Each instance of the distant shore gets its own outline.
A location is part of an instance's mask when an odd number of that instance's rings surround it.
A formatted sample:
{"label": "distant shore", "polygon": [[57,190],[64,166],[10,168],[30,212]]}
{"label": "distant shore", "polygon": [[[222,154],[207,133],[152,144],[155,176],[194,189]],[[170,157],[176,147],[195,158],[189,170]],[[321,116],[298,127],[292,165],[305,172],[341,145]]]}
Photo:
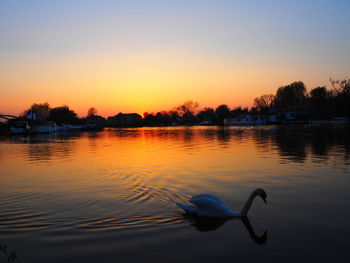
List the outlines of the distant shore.
{"label": "distant shore", "polygon": [[[212,124],[208,125],[198,124],[191,124],[169,125],[140,125],[118,126],[113,126],[95,127],[91,129],[84,128],[80,129],[76,129],[68,130],[64,131],[60,130],[49,132],[44,132],[41,134],[58,134],[64,132],[70,132],[72,131],[77,132],[82,131],[80,132],[93,131],[100,131],[106,128],[115,129],[138,128],[159,128],[184,127],[182,128],[189,127],[219,127],[223,128],[227,127],[248,128],[258,128],[274,126],[282,127],[285,126],[297,126],[301,125],[306,126],[325,126],[323,127],[332,126],[341,126],[345,125],[346,126],[350,124],[347,120],[346,122],[338,120],[313,120],[308,122],[289,122],[269,124],[257,125],[222,125]],[[39,133],[32,132],[15,134],[11,134],[9,126],[5,125],[0,125],[0,135],[36,135]]]}
{"label": "distant shore", "polygon": [[[254,106],[250,108],[244,108],[240,106],[232,108],[225,104],[221,104],[214,109],[209,107],[200,108],[198,102],[190,100],[167,111],[153,112],[144,112],[142,117],[139,113],[124,113],[120,112],[113,116],[105,118],[97,114],[97,108],[90,107],[85,118],[79,118],[77,114],[66,105],[52,108],[48,103],[34,103],[19,116],[4,115],[0,114],[0,118],[8,120],[6,124],[0,126],[1,133],[12,128],[15,133],[28,132],[33,133],[33,130],[43,131],[48,130],[55,130],[56,124],[59,130],[79,130],[89,126],[101,127],[134,127],[195,126],[199,125],[206,126],[250,126],[296,124],[311,124],[315,125],[334,124],[345,124],[350,122],[350,79],[340,80],[329,79],[333,89],[329,89],[324,86],[312,88],[308,93],[303,82],[299,81],[278,88],[275,94],[266,94],[254,99]],[[54,128],[44,128],[45,124]]]}

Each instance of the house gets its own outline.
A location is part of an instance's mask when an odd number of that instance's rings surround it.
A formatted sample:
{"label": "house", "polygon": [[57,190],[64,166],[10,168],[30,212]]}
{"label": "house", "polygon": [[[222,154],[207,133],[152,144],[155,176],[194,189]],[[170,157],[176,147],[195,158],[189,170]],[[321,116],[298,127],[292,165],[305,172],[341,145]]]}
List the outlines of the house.
{"label": "house", "polygon": [[308,123],[310,118],[309,113],[304,107],[300,106],[292,106],[294,105],[283,108],[274,108],[270,110],[267,120],[269,124],[284,123]]}
{"label": "house", "polygon": [[309,116],[309,112],[300,110],[296,110],[292,111],[288,110],[280,110],[278,113],[279,118],[282,122],[283,123],[308,123],[310,118]]}
{"label": "house", "polygon": [[116,115],[111,117],[108,117],[107,122],[108,126],[128,127],[131,126],[138,126],[142,124],[142,116],[136,113],[130,113],[124,114],[120,112]]}

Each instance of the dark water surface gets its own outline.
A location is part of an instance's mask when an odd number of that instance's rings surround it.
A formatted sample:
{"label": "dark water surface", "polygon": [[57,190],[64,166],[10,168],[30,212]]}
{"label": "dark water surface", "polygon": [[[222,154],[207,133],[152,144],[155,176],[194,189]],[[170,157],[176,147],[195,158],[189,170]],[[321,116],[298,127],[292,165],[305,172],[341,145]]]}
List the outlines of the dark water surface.
{"label": "dark water surface", "polygon": [[[288,127],[241,128],[191,127],[116,129],[94,132],[48,135],[32,137],[21,136],[3,137],[0,140],[0,243],[15,249],[18,255],[16,262],[255,262],[350,262],[350,138],[349,127]],[[237,219],[222,221],[184,217],[174,202],[183,202],[196,193],[211,193],[219,196],[232,208],[239,211],[253,189],[263,187],[267,193],[267,206],[257,197],[248,215],[248,222]],[[5,262],[4,254],[0,254],[0,262]]]}

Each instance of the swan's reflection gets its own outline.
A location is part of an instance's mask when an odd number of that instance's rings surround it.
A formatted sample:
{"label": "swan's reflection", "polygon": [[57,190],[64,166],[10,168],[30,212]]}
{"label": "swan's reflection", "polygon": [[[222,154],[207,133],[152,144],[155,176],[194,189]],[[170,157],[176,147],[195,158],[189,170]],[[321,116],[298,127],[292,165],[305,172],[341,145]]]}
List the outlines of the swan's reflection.
{"label": "swan's reflection", "polygon": [[228,221],[235,220],[241,220],[246,228],[252,240],[256,243],[260,245],[266,244],[267,240],[267,229],[261,236],[257,236],[248,218],[249,217],[231,218],[226,219],[220,218],[213,218],[201,217],[188,214],[183,214],[184,218],[189,221],[190,225],[194,226],[198,231],[203,232],[209,231],[213,231],[219,228],[223,225]]}

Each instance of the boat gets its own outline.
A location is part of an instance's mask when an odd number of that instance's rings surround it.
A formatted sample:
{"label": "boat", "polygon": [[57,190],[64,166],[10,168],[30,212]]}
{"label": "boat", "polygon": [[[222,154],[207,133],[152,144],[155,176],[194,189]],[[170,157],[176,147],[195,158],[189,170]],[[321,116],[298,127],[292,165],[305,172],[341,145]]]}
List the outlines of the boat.
{"label": "boat", "polygon": [[229,126],[252,126],[261,125],[265,124],[265,121],[260,119],[261,118],[255,119],[254,117],[250,116],[246,116],[236,119],[225,119],[224,121],[224,125]]}
{"label": "boat", "polygon": [[29,122],[23,121],[17,121],[13,123],[10,128],[10,133],[13,134],[25,134],[30,132],[30,127],[28,123]]}
{"label": "boat", "polygon": [[69,130],[69,125],[65,124],[61,124],[63,125],[57,125],[56,128],[56,132],[65,132]]}
{"label": "boat", "polygon": [[31,133],[51,133],[56,132],[56,124],[54,122],[50,121],[40,121],[34,124],[33,123],[30,129]]}
{"label": "boat", "polygon": [[80,125],[73,125],[69,124],[68,125],[67,124],[68,130],[77,131],[81,130],[82,128],[82,126]]}

